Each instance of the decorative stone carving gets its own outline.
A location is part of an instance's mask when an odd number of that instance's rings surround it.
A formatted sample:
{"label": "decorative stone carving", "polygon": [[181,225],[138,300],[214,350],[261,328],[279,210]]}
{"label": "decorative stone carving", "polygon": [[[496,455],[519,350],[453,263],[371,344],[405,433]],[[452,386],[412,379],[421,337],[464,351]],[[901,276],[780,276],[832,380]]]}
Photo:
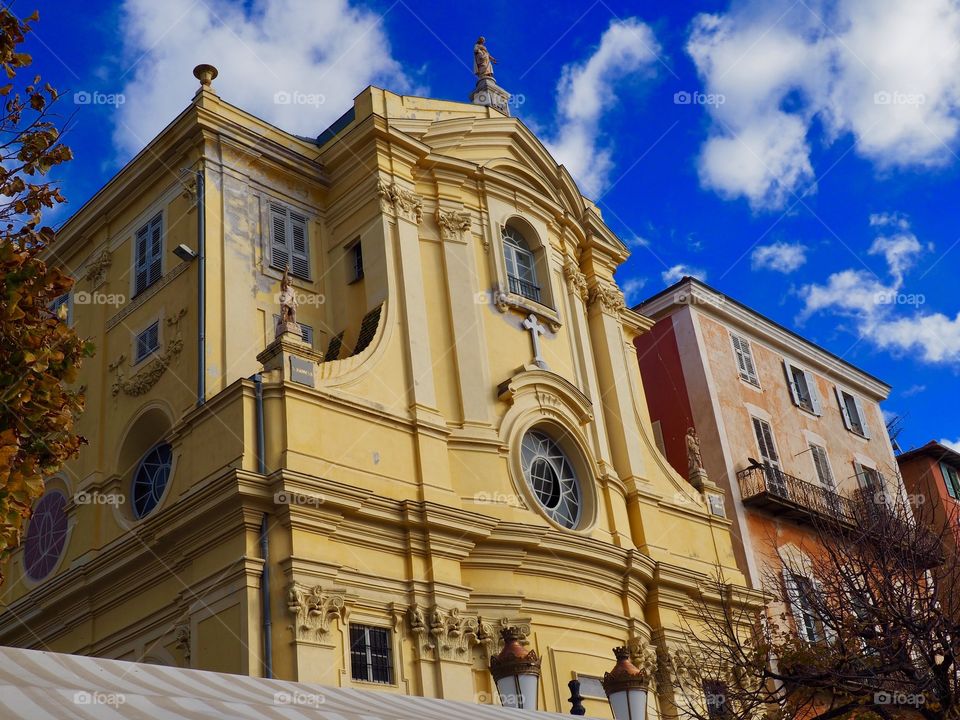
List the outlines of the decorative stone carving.
{"label": "decorative stone carving", "polygon": [[492,292],[493,300],[494,304],[501,313],[506,313],[510,307],[508,294],[499,288],[494,288]]}
{"label": "decorative stone carving", "polygon": [[378,193],[381,199],[381,204],[385,211],[393,210],[398,216],[419,224],[422,218],[422,199],[415,193],[399,186],[394,183],[387,184],[378,179]]}
{"label": "decorative stone carving", "polygon": [[601,304],[603,311],[611,314],[618,315],[625,307],[624,297],[621,291],[613,283],[600,282],[589,292],[589,304],[592,305],[597,302]]}
{"label": "decorative stone carving", "polygon": [[685,440],[688,462],[688,474],[692,477],[704,469],[701,453],[699,438],[694,427],[690,427],[686,432]]}
{"label": "decorative stone carving", "polygon": [[295,616],[295,624],[289,626],[297,639],[320,641],[329,632],[331,620],[338,619],[342,623],[346,621],[345,591],[338,589],[325,590],[320,586],[309,588],[293,583],[288,590],[288,611]]}
{"label": "decorative stone carving", "polygon": [[84,276],[86,280],[90,282],[92,288],[98,288],[105,280],[107,271],[112,263],[112,255],[108,249],[104,249],[87,267]]}
{"label": "decorative stone carving", "polygon": [[296,319],[296,295],[289,278],[289,268],[285,268],[282,276],[278,301],[280,308],[279,318],[275,330],[275,335],[278,339],[287,332],[299,337],[301,336],[301,329]]}
{"label": "decorative stone carving", "polygon": [[421,606],[414,604],[407,610],[407,620],[410,633],[415,638],[418,651],[425,654],[434,654],[438,659],[471,661],[470,651],[476,646],[489,655],[495,644],[493,627],[481,618],[463,615],[459,608],[445,609],[433,604],[426,612]]}
{"label": "decorative stone carving", "polygon": [[470,230],[471,224],[471,219],[468,212],[454,210],[446,211],[438,209],[436,214],[437,222],[441,232],[442,239],[446,241],[452,240],[457,241],[462,240],[464,233]]}
{"label": "decorative stone carving", "polygon": [[139,396],[151,389],[165,372],[168,367],[178,358],[183,348],[183,339],[179,328],[180,320],[185,316],[187,309],[183,308],[174,315],[166,319],[165,323],[170,330],[168,330],[169,339],[163,352],[157,355],[133,375],[129,378],[125,378],[123,372],[123,364],[126,358],[122,355],[108,366],[111,372],[115,372],[116,376],[111,388],[112,395],[116,396],[122,391],[129,396]]}
{"label": "decorative stone carving", "polygon": [[564,275],[569,285],[581,298],[585,303],[590,295],[589,294],[586,277],[580,270],[578,264],[571,259],[567,259],[563,269]]}
{"label": "decorative stone carving", "polygon": [[174,629],[175,640],[174,641],[175,647],[181,650],[188,667],[190,663],[191,647],[191,631],[189,622],[176,625]]}
{"label": "decorative stone carving", "polygon": [[645,671],[650,683],[650,690],[656,693],[656,685],[660,668],[660,664],[656,650],[648,641],[640,637],[633,637],[628,642],[627,648],[629,649],[631,662],[638,668]]}

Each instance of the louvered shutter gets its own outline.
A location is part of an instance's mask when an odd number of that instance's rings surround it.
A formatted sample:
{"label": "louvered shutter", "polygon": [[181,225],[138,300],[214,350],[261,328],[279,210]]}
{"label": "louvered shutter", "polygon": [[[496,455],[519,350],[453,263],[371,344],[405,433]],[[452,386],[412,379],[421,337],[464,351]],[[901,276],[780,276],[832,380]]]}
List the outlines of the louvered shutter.
{"label": "louvered shutter", "polygon": [[800,397],[796,385],[793,372],[793,368],[790,362],[784,358],[783,363],[788,387],[794,405],[800,406]]}
{"label": "louvered shutter", "polygon": [[150,239],[149,270],[148,286],[159,280],[162,274],[162,214],[157,214],[151,221],[149,225]]}
{"label": "louvered shutter", "polygon": [[801,591],[793,572],[785,567],[782,571],[785,593],[785,601],[789,606],[794,619],[797,630],[801,638],[809,643],[812,639],[809,636],[801,602]]}
{"label": "louvered shutter", "polygon": [[870,439],[870,434],[866,420],[866,415],[860,398],[854,395],[853,397],[861,428],[863,437]]}
{"label": "louvered shutter", "polygon": [[762,459],[768,462],[775,467],[779,467],[779,459],[773,441],[772,432],[768,423],[757,418],[753,418],[754,427]]}
{"label": "louvered shutter", "polygon": [[852,431],[853,427],[843,397],[843,391],[837,386],[835,386],[835,391],[845,428]]}
{"label": "louvered shutter", "polygon": [[[828,643],[833,644],[837,640],[838,636],[836,629],[829,624],[828,619],[830,618],[825,618],[823,614],[817,613],[817,621],[822,630],[825,639]],[[810,581],[812,587],[817,596],[817,607],[825,606],[824,595],[822,585],[815,579]]]}
{"label": "louvered shutter", "polygon": [[811,445],[810,448],[813,457],[818,478],[822,486],[831,491],[835,491],[835,483],[826,455],[825,449],[816,445]]}
{"label": "louvered shutter", "polygon": [[960,498],[960,473],[954,468],[941,461],[940,468],[949,497],[956,499]]}
{"label": "louvered shutter", "polygon": [[304,279],[310,279],[310,268],[306,220],[304,216],[291,211],[289,215],[290,220],[291,252],[291,274]]}
{"label": "louvered shutter", "polygon": [[815,377],[808,371],[803,371],[805,378],[814,413],[818,416],[822,416],[822,405]]}
{"label": "louvered shutter", "polygon": [[134,294],[138,294],[147,288],[148,284],[148,255],[149,227],[145,225],[137,231],[135,242],[135,281]]}
{"label": "louvered shutter", "polygon": [[287,269],[290,263],[291,255],[290,241],[287,231],[287,215],[286,208],[271,202],[270,207],[271,258],[270,265],[274,268],[281,270]]}

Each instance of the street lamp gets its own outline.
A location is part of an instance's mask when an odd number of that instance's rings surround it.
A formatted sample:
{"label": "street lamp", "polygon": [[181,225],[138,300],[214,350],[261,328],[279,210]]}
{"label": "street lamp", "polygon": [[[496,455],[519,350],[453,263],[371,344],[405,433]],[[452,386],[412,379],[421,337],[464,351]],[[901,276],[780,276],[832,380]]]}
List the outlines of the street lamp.
{"label": "street lamp", "polygon": [[498,690],[502,706],[520,709],[537,710],[538,690],[541,668],[541,661],[535,650],[525,651],[520,642],[521,634],[518,627],[508,627],[501,631],[504,646],[500,653],[490,659],[490,670]]}
{"label": "street lamp", "polygon": [[638,668],[630,661],[628,648],[624,647],[617,647],[612,650],[617,660],[615,667],[604,675],[602,685],[610,703],[615,720],[645,720],[649,677],[646,671]]}

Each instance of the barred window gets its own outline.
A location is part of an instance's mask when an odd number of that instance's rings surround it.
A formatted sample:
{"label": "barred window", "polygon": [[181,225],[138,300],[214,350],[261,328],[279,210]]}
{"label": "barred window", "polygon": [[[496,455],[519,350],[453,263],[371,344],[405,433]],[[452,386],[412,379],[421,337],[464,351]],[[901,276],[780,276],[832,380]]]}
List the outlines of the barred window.
{"label": "barred window", "polygon": [[351,658],[351,675],[354,680],[389,684],[393,684],[393,675],[392,658],[389,629],[354,624],[350,624]]}

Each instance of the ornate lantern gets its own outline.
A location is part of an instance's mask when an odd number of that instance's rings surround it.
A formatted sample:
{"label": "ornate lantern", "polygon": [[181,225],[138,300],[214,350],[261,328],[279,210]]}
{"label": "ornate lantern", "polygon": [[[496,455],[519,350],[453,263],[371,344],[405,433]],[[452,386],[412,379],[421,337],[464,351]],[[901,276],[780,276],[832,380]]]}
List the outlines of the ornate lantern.
{"label": "ornate lantern", "polygon": [[630,661],[628,648],[624,647],[615,647],[613,651],[617,660],[615,667],[604,675],[602,685],[610,703],[615,720],[645,720],[649,678],[647,672],[638,668]]}
{"label": "ornate lantern", "polygon": [[501,631],[504,646],[500,653],[490,659],[490,670],[498,690],[502,706],[521,709],[536,710],[538,702],[538,689],[541,670],[541,661],[535,650],[526,651],[520,643],[521,633],[517,627],[508,627]]}

